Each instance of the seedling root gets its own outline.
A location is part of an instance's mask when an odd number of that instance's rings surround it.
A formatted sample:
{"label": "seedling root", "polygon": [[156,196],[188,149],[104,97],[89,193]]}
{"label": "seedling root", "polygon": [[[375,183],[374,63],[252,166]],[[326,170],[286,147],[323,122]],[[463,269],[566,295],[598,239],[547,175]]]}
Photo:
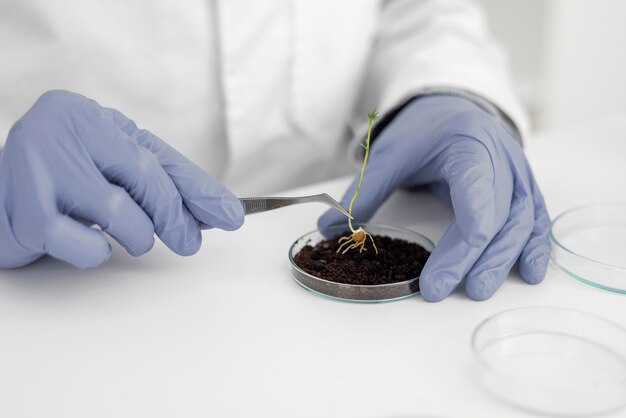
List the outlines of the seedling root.
{"label": "seedling root", "polygon": [[376,254],[378,254],[378,251],[372,236],[361,227],[360,227],[350,235],[342,237],[337,241],[341,244],[336,252],[339,253],[344,254],[353,249],[357,249],[358,247],[360,253],[368,250],[365,247],[366,239],[369,238],[375,250]]}

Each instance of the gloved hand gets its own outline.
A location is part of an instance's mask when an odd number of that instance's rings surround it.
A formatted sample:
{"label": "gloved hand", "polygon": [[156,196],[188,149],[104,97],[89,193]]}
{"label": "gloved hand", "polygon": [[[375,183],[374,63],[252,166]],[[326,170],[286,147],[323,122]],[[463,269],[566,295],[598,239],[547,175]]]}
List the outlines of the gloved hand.
{"label": "gloved hand", "polygon": [[[115,110],[102,107],[94,101],[73,93],[62,91],[50,91],[41,96],[34,105],[12,128],[0,157],[0,267],[18,267],[28,264],[46,254],[83,268],[98,266],[110,256],[111,248],[102,230],[114,238],[131,254],[137,256],[149,251],[154,244],[154,231],[170,249],[181,255],[192,255],[201,245],[201,229],[211,227],[232,230],[243,224],[243,207],[232,193],[164,142],[146,130],[138,129],[134,122]],[[102,231],[86,226],[98,224]]]}
{"label": "gloved hand", "polygon": [[[470,297],[477,300],[487,299],[499,288],[518,258],[521,276],[527,283],[534,284],[544,279],[549,259],[550,246],[548,236],[550,221],[543,199],[521,148],[507,127],[471,101],[457,96],[435,95],[414,99],[399,113],[374,141],[362,186],[353,208],[353,216],[358,221],[367,221],[394,190],[400,187],[426,185],[452,205],[455,217],[431,255],[420,276],[420,286],[423,297],[429,301],[439,301],[445,298],[465,279],[465,290]],[[321,229],[346,220],[336,211],[330,210],[317,221]],[[356,179],[347,191],[342,203],[346,206],[356,186]]]}

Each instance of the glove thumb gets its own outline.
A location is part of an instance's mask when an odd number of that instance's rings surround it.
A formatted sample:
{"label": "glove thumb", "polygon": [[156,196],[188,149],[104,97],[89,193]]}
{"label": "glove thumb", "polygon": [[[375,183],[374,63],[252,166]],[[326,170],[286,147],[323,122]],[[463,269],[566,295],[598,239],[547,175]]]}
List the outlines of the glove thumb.
{"label": "glove thumb", "polygon": [[46,253],[55,258],[62,260],[82,269],[95,267],[101,264],[109,258],[111,254],[111,248],[103,233],[80,223],[66,216],[59,215],[50,222],[46,230],[44,241],[44,248]]}

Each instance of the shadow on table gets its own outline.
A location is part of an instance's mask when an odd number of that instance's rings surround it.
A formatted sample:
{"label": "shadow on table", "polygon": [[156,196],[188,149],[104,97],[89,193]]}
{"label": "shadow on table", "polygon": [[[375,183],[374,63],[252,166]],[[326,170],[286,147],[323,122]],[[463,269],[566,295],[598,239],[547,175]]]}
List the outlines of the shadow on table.
{"label": "shadow on table", "polygon": [[109,288],[119,286],[123,283],[146,280],[146,276],[152,276],[166,268],[163,262],[159,262],[159,255],[149,253],[140,257],[132,257],[118,244],[111,242],[113,253],[109,260],[102,265],[91,269],[81,270],[59,260],[49,257],[44,257],[29,265],[20,268],[0,270],[0,292],[21,295],[27,298],[64,299],[69,299],[99,292]]}

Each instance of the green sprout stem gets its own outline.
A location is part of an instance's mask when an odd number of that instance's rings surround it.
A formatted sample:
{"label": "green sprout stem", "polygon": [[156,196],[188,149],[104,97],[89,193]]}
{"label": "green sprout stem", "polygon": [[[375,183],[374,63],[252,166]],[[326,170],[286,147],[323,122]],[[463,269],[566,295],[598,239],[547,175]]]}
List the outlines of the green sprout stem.
{"label": "green sprout stem", "polygon": [[[373,123],[379,116],[376,110],[372,110],[368,115],[368,123],[366,139],[365,140],[365,144],[361,144],[365,151],[365,153],[358,183],[354,194],[350,202],[348,211],[351,217],[353,205],[360,191],[361,185],[363,181],[365,170],[367,163],[369,155],[370,144],[371,130]],[[352,219],[348,218],[349,229],[352,233],[356,232],[352,224]]]}

